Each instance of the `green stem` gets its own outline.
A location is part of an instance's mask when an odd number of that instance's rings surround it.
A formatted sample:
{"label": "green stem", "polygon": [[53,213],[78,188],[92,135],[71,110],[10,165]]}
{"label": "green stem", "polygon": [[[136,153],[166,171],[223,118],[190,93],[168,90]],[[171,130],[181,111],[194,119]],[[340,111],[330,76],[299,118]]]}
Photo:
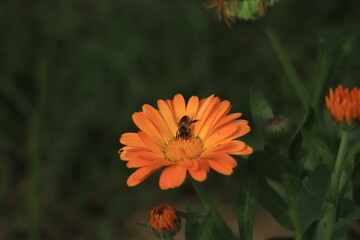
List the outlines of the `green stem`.
{"label": "green stem", "polygon": [[298,95],[304,107],[306,108],[308,104],[307,93],[306,95],[306,90],[300,78],[297,73],[288,56],[284,50],[280,42],[278,37],[274,31],[270,29],[266,28],[264,30],[278,57],[290,81]]}
{"label": "green stem", "polygon": [[29,124],[28,145],[29,173],[29,179],[30,185],[28,197],[29,217],[29,235],[31,240],[36,240],[40,239],[40,220],[41,216],[40,193],[41,183],[40,179],[41,169],[41,151],[42,131],[44,108],[46,101],[45,97],[46,89],[46,71],[47,69],[46,58],[41,58],[38,64],[37,75],[37,98],[36,107],[33,114]]}
{"label": "green stem", "polygon": [[301,227],[298,214],[297,207],[296,194],[293,182],[291,177],[289,176],[285,176],[284,178],[284,182],[287,200],[289,208],[288,207],[288,212],[290,220],[294,230],[294,239],[297,240],[301,240],[302,236],[301,231]]}
{"label": "green stem", "polygon": [[343,171],[344,165],[344,159],[346,147],[347,147],[348,135],[346,131],[342,131],[342,135],[339,149],[335,165],[334,171],[332,175],[330,186],[330,197],[328,205],[325,214],[326,225],[325,230],[325,235],[324,240],[331,240],[333,235],[336,218],[336,214],[339,197],[340,187],[340,182]]}
{"label": "green stem", "polygon": [[317,111],[320,101],[323,101],[323,89],[329,74],[330,66],[330,53],[328,49],[328,48],[323,41],[321,43],[320,41],[319,51],[318,62],[317,66],[318,72],[317,76],[315,79],[315,85],[313,97],[313,106]]}
{"label": "green stem", "polygon": [[234,240],[236,239],[234,235],[234,234],[230,228],[226,223],[224,219],[221,215],[216,207],[203,187],[201,183],[196,181],[191,178],[192,183],[198,195],[203,203],[208,209],[212,214],[213,219],[215,223],[219,229],[225,236],[227,240]]}

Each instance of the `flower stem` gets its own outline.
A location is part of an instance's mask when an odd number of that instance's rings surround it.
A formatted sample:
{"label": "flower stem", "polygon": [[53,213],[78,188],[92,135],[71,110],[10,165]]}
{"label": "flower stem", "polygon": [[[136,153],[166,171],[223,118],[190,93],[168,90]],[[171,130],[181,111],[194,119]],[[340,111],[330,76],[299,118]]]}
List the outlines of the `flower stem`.
{"label": "flower stem", "polygon": [[344,165],[344,159],[346,147],[347,147],[348,135],[346,131],[342,131],[342,135],[338,153],[333,174],[332,175],[330,186],[330,197],[325,214],[325,219],[326,223],[324,240],[331,240],[333,235],[336,218],[336,214],[339,197],[340,187],[340,182],[343,171]]}
{"label": "flower stem", "polygon": [[294,189],[294,185],[291,177],[289,176],[285,176],[284,178],[284,182],[286,193],[287,200],[289,207],[288,212],[290,220],[294,230],[294,240],[301,240],[301,229],[297,208],[297,203]]}
{"label": "flower stem", "polygon": [[271,29],[267,28],[264,28],[264,30],[282,65],[290,81],[298,95],[304,107],[308,105],[307,101],[308,101],[307,97],[306,90],[302,82],[288,56],[284,50],[280,42],[278,37],[275,32]]}
{"label": "flower stem", "polygon": [[28,196],[29,228],[29,239],[34,240],[40,240],[40,230],[41,206],[40,202],[41,182],[41,149],[43,130],[43,123],[46,100],[47,61],[46,58],[41,58],[38,63],[37,76],[37,98],[36,107],[34,110],[33,115],[29,123],[28,143],[29,175],[29,182],[30,184]]}
{"label": "flower stem", "polygon": [[221,232],[225,235],[226,239],[230,240],[234,240],[236,239],[232,231],[223,218],[205,190],[201,183],[196,181],[191,178],[191,181],[198,195],[203,203],[208,209],[211,212],[213,220]]}

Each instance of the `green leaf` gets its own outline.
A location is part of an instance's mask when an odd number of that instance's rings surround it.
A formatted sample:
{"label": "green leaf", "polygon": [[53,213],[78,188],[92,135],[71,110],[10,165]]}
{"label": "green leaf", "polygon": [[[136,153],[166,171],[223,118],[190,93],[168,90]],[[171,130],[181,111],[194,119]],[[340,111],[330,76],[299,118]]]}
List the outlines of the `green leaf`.
{"label": "green leaf", "polygon": [[266,157],[263,151],[256,151],[249,157],[249,161],[251,161],[255,168],[257,173],[270,178],[274,180],[279,181],[281,180],[281,175],[278,173],[281,171],[281,167],[279,163],[274,157],[272,159],[269,155],[267,151]]}
{"label": "green leaf", "polygon": [[315,232],[317,228],[319,221],[316,221],[311,224],[311,225],[306,228],[302,235],[302,236],[301,240],[312,240],[313,238],[314,235],[315,237]]}
{"label": "green leaf", "polygon": [[343,198],[345,199],[342,199],[339,211],[339,218],[342,218],[350,220],[359,219],[360,219],[360,209],[354,202],[347,198]]}
{"label": "green leaf", "polygon": [[308,129],[313,125],[314,119],[315,114],[313,108],[309,106],[307,111],[296,130],[292,137],[291,137],[289,149],[289,158],[297,165],[296,170],[298,174],[301,174],[303,167],[304,163],[303,159],[304,159],[302,148],[300,147],[303,140],[302,134],[301,133],[303,129]]}
{"label": "green leaf", "polygon": [[353,171],[355,158],[356,154],[360,153],[360,142],[359,142],[352,147],[351,147],[345,157],[345,163],[346,165],[344,166],[347,171],[347,173],[351,175]]}
{"label": "green leaf", "polygon": [[307,151],[313,153],[318,157],[320,158],[320,160],[326,164],[330,170],[333,170],[335,165],[335,159],[330,149],[325,142],[318,138],[312,132],[305,130],[307,129],[302,129],[301,133],[304,139],[303,144]]}
{"label": "green leaf", "polygon": [[236,205],[237,205],[237,212],[239,229],[240,235],[240,239],[245,240],[252,240],[253,227],[253,223],[256,212],[257,202],[257,184],[254,175],[253,167],[248,163],[247,166],[242,168],[243,172],[238,180],[239,187],[238,189]]}
{"label": "green leaf", "polygon": [[322,38],[319,42],[319,44],[318,57],[316,65],[316,76],[314,81],[313,81],[315,85],[314,88],[312,102],[315,109],[318,110],[320,102],[324,101],[325,89],[326,81],[329,80],[328,76],[330,71],[331,59],[331,52],[328,45],[327,45],[323,39]]}
{"label": "green leaf", "polygon": [[[191,240],[196,239],[199,229],[203,219],[202,217],[198,218],[189,218],[186,220],[185,231],[185,236],[186,240]],[[205,217],[205,211],[196,205],[191,203],[188,203],[186,208],[188,212],[197,213],[198,213],[199,215],[204,214]]]}
{"label": "green leaf", "polygon": [[327,198],[326,195],[329,189],[331,177],[331,173],[328,168],[323,164],[321,164],[317,167],[304,178],[303,182],[303,186],[311,193],[316,196],[320,198],[325,199]]}
{"label": "green leaf", "polygon": [[308,191],[308,189],[303,186],[298,190],[297,197],[297,210],[301,228],[301,232],[305,232],[308,227],[314,222],[322,217],[323,213],[323,211],[322,207],[325,201],[312,193]]}
{"label": "green leaf", "polygon": [[260,129],[268,119],[274,116],[273,112],[272,112],[271,108],[263,94],[259,88],[253,87],[250,91],[250,107],[252,116],[254,120],[254,125],[259,127]]}
{"label": "green leaf", "polygon": [[350,222],[349,220],[345,219],[340,219],[335,223],[334,232],[332,238],[334,240],[347,240],[347,233],[349,232]]}
{"label": "green leaf", "polygon": [[208,240],[211,238],[213,226],[214,226],[214,223],[211,212],[209,211],[203,220],[199,228],[199,231],[197,235],[197,240]]}
{"label": "green leaf", "polygon": [[277,222],[286,228],[289,229],[292,227],[288,218],[287,211],[288,207],[286,203],[280,195],[268,184],[264,178],[264,176],[259,175],[257,179],[258,187],[258,196],[262,196],[258,198],[260,205],[270,212]]}

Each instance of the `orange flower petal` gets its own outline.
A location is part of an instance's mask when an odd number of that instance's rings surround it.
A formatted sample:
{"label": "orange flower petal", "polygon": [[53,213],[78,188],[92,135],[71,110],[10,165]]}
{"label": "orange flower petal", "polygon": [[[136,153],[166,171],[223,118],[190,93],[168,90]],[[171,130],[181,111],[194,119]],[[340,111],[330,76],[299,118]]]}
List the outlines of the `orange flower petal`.
{"label": "orange flower petal", "polygon": [[246,148],[246,144],[242,141],[236,140],[231,140],[233,141],[226,142],[214,147],[214,148],[209,149],[209,151],[216,152],[223,152],[229,154],[233,154],[237,152],[239,152],[245,149]]}
{"label": "orange flower petal", "polygon": [[175,117],[177,123],[178,122],[179,122],[181,118],[185,115],[185,101],[182,95],[180,94],[176,94],[174,97],[172,104]]}
{"label": "orange flower petal", "polygon": [[135,158],[133,158],[128,161],[126,166],[129,168],[136,168],[143,167],[149,164],[150,163],[152,162],[147,159]]}
{"label": "orange flower petal", "polygon": [[209,164],[212,169],[224,175],[231,175],[233,172],[232,168],[228,166],[222,164],[216,161],[208,161]]}
{"label": "orange flower petal", "polygon": [[161,189],[164,190],[171,188],[174,188],[179,186],[184,182],[186,175],[187,169],[177,164],[175,164],[164,169],[160,177],[159,184]]}
{"label": "orange flower petal", "polygon": [[162,151],[159,146],[154,140],[155,139],[149,136],[149,135],[144,132],[141,132],[141,130],[138,134],[139,137],[144,144],[145,145],[153,152],[159,155],[162,155]]}
{"label": "orange flower petal", "polygon": [[159,169],[160,169],[160,167],[154,168],[142,167],[137,170],[132,174],[131,174],[127,180],[127,185],[131,187],[137,185],[143,181],[149,176],[155,172]]}
{"label": "orange flower petal", "polygon": [[140,147],[145,147],[145,145],[143,143],[140,139],[137,133],[125,133],[121,135],[120,139],[120,143],[121,143],[125,145]]}
{"label": "orange flower petal", "polygon": [[199,132],[199,136],[204,139],[207,135],[209,133],[209,129],[216,125],[220,118],[227,114],[230,110],[231,106],[229,102],[227,101],[223,101],[219,103],[213,108],[213,109],[211,113],[210,113],[207,121]]}
{"label": "orange flower petal", "polygon": [[146,116],[145,114],[141,112],[137,112],[132,115],[133,120],[137,127],[142,131],[151,136],[158,145],[162,145],[163,143],[164,142],[162,137],[158,131],[151,122]]}
{"label": "orange flower petal", "polygon": [[189,173],[192,178],[197,181],[202,182],[205,180],[206,180],[207,176],[207,172],[206,171],[202,169],[195,171],[189,169]]}
{"label": "orange flower petal", "polygon": [[[217,124],[216,124],[210,129],[208,134],[206,135],[208,136],[216,131],[220,128],[224,127],[225,126],[229,123],[237,118],[238,118],[243,115],[240,113],[234,113],[226,116],[219,120]],[[246,121],[245,120],[241,120],[244,121],[244,125]]]}
{"label": "orange flower petal", "polygon": [[[209,161],[213,161],[226,166],[233,168],[237,166],[237,163],[235,159],[229,155],[225,153],[211,152],[207,153],[204,153],[202,157],[202,159],[206,159],[209,163]],[[210,166],[211,168],[211,165]]]}
{"label": "orange flower petal", "polygon": [[186,109],[186,114],[184,114],[190,117],[188,118],[195,120],[194,118],[198,110],[199,105],[199,101],[198,97],[194,96],[193,96],[189,99]]}
{"label": "orange flower petal", "polygon": [[228,139],[237,131],[238,131],[238,126],[235,124],[229,124],[219,129],[215,132],[213,133],[204,140],[207,147],[214,145],[220,142],[224,141]]}
{"label": "orange flower petal", "polygon": [[171,132],[161,115],[160,112],[151,106],[147,104],[143,105],[142,109],[144,113],[148,118],[154,125],[161,135],[164,136],[165,139],[170,139],[172,136]]}
{"label": "orange flower petal", "polygon": [[174,120],[173,114],[168,105],[165,101],[161,100],[157,100],[159,101],[157,102],[160,113],[168,126],[169,129],[173,137],[174,135],[175,137],[177,130],[178,130],[177,125]]}
{"label": "orange flower petal", "polygon": [[[199,103],[198,112],[196,114],[195,119],[202,119],[203,121],[202,117],[204,113],[209,106],[212,102],[214,99],[214,95],[211,95],[211,96],[205,99],[202,99]],[[194,133],[197,135],[197,132]]]}
{"label": "orange flower petal", "polygon": [[179,165],[185,168],[191,168],[193,166],[193,162],[195,161],[187,159],[186,160],[178,162]]}
{"label": "orange flower petal", "polygon": [[212,99],[211,100],[206,106],[206,108],[203,112],[201,107],[196,117],[196,119],[202,119],[195,125],[194,129],[194,133],[195,135],[199,135],[202,130],[202,129],[208,122],[208,118],[212,111],[214,107],[220,100],[220,99],[216,97]]}
{"label": "orange flower petal", "polygon": [[253,148],[249,147],[251,146],[246,146],[246,148],[238,152],[231,153],[234,155],[249,155],[253,153]]}

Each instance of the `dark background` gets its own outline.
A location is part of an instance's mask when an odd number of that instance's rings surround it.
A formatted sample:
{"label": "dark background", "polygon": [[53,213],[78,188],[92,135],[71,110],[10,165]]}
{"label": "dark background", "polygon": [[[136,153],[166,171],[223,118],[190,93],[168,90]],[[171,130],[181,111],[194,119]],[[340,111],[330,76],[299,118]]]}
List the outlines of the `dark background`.
{"label": "dark background", "polygon": [[[303,113],[300,102],[263,30],[264,26],[272,28],[278,35],[310,94],[317,76],[319,47],[328,49],[331,68],[326,86],[335,87],[340,83],[350,88],[359,84],[360,53],[359,48],[360,2],[355,0],[281,1],[272,8],[263,20],[249,22],[239,21],[230,28],[213,18],[213,10],[204,10],[203,1],[184,0],[180,1],[164,0],[77,0],[45,1],[5,0],[0,3],[0,239],[130,239],[136,235],[136,222],[147,222],[147,217],[138,220],[135,216],[140,210],[145,217],[153,206],[166,202],[182,206],[196,197],[188,181],[176,190],[161,191],[158,186],[158,172],[135,188],[126,187],[126,179],[132,173],[119,158],[117,152],[121,145],[118,140],[122,133],[137,130],[131,119],[131,113],[141,110],[141,105],[147,103],[155,106],[156,100],[172,98],[176,93],[181,93],[187,98],[194,94],[203,99],[213,93],[232,102],[234,112],[242,112],[245,119],[251,120],[248,97],[250,88],[255,85],[262,89],[277,113],[288,117],[297,124]],[[226,199],[231,195],[231,180],[212,172],[205,184],[213,195]],[[251,133],[245,139],[250,146],[257,147],[256,134]],[[217,187],[225,183],[229,188]]]}

